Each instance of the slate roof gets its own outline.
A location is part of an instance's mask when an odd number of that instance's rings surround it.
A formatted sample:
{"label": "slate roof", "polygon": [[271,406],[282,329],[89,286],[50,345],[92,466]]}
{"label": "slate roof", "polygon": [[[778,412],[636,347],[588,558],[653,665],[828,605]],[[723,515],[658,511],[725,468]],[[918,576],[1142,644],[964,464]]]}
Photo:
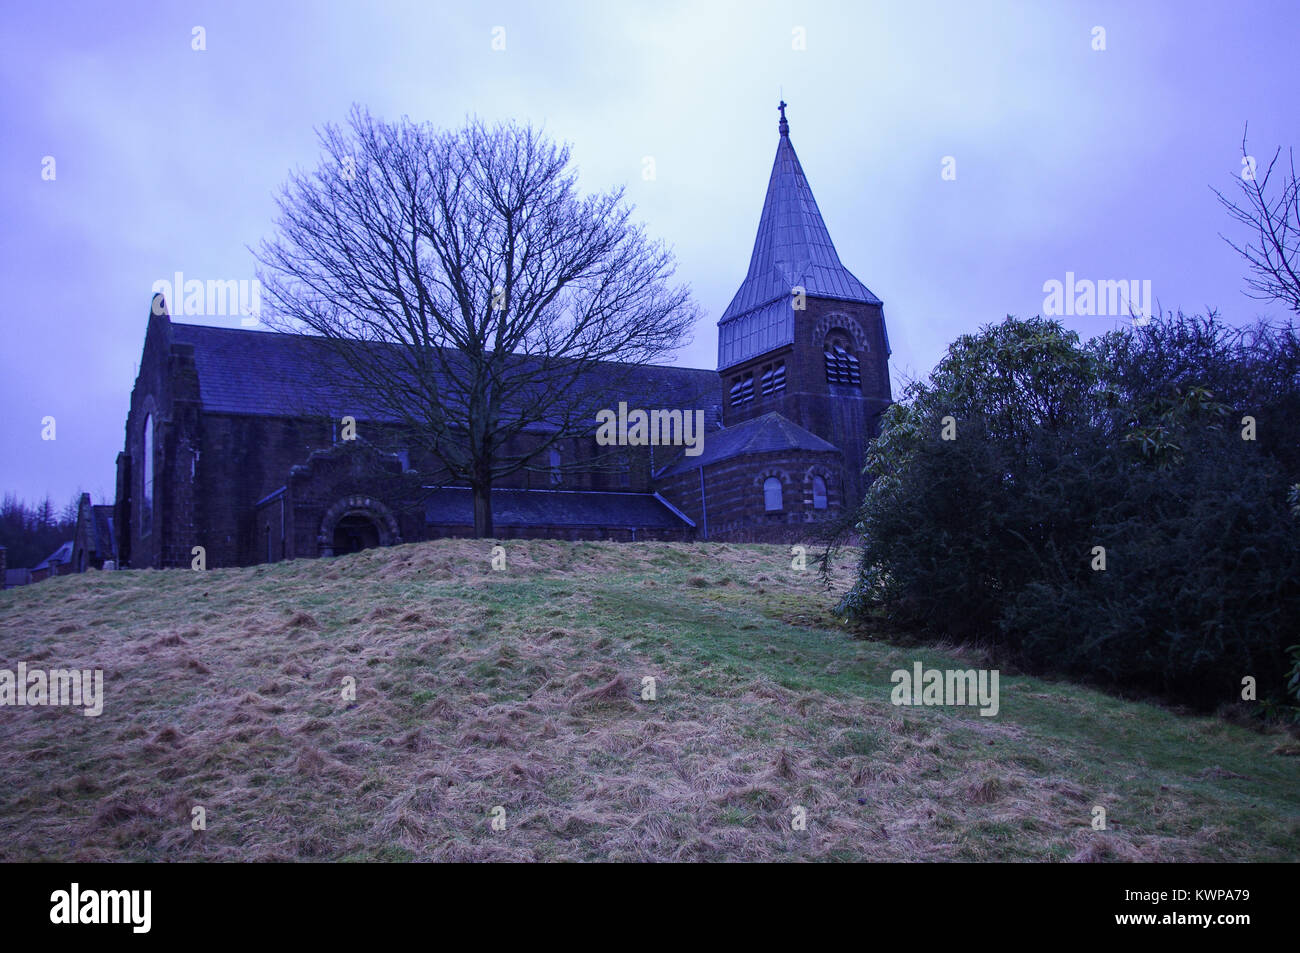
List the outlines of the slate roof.
{"label": "slate roof", "polygon": [[790,290],[799,285],[811,296],[875,304],[882,302],[840,262],[788,133],[788,125],[782,120],[778,145],[747,275],[719,321],[719,370],[774,347],[794,341]]}
{"label": "slate roof", "polygon": [[32,572],[44,569],[52,568],[51,564],[56,561],[60,564],[68,564],[71,560],[74,545],[71,540],[62,544],[42,562],[32,568]]}
{"label": "slate roof", "polygon": [[[208,412],[245,415],[299,416],[351,414],[359,419],[383,421],[395,418],[380,406],[366,403],[364,392],[342,356],[320,338],[305,335],[172,323],[173,343],[193,346],[202,406]],[[720,377],[712,370],[648,364],[636,365],[605,363],[594,365],[582,380],[589,393],[609,401],[601,405],[616,409],[618,401],[627,400],[630,408],[704,409],[706,430],[715,429],[721,419],[722,389]],[[397,345],[357,341],[355,346],[373,349],[379,361]]]}
{"label": "slate roof", "polygon": [[289,416],[343,413],[340,407],[354,404],[350,390],[343,385],[350,375],[345,361],[318,338],[253,330],[172,323],[172,343],[193,346],[203,409],[211,412],[247,415]]}
{"label": "slate roof", "polygon": [[775,411],[705,436],[703,452],[697,456],[682,455],[658,473],[656,479],[688,471],[742,455],[792,451],[815,451],[840,453],[840,449]]}
{"label": "slate roof", "polygon": [[[680,529],[694,524],[655,494],[537,489],[516,489],[498,488],[490,492],[494,524],[499,527],[547,525],[615,529]],[[426,506],[426,524],[438,526],[472,526],[474,521],[471,489],[459,487],[443,487],[431,490]]]}

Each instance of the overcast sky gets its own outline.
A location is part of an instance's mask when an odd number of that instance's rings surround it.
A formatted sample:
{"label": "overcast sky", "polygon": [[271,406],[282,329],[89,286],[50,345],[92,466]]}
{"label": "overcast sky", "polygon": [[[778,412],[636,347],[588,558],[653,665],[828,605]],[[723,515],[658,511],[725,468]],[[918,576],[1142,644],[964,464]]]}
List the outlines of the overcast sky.
{"label": "overcast sky", "polygon": [[[154,282],[180,272],[199,279],[252,279],[256,265],[248,249],[272,232],[274,194],[291,168],[316,166],[316,126],[344,120],[353,101],[381,116],[459,125],[468,115],[533,122],[571,146],[586,190],[623,184],[651,234],[670,244],[705,316],[679,364],[716,366],[716,321],[744,276],[778,137],[776,103],[784,95],[795,146],[843,262],[884,301],[896,380],[928,373],[953,337],[1010,314],[1041,313],[1046,280],[1148,279],[1160,306],[1200,312],[1212,306],[1236,323],[1284,313],[1243,296],[1243,264],[1218,236],[1230,228],[1209,187],[1233,188],[1245,122],[1255,156],[1300,143],[1300,3],[805,2],[745,3],[312,3],[252,2],[67,4],[6,3],[0,18],[0,204],[5,311],[0,345],[0,491],[64,502],[81,488],[108,502]],[[1086,338],[1119,324],[1116,317],[1064,318]],[[56,440],[41,440],[45,416],[56,419]],[[654,158],[654,180],[642,176],[646,156]],[[947,156],[956,179],[941,177]],[[207,49],[194,50],[196,26]]]}

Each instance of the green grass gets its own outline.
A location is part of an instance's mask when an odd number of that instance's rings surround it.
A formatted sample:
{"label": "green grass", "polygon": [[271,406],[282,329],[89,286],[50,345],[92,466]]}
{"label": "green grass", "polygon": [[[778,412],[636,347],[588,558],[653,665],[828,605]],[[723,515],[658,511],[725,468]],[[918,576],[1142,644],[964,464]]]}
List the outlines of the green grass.
{"label": "green grass", "polygon": [[[1004,675],[996,718],[966,708],[901,708],[890,705],[890,672],[911,667],[979,668],[971,655],[891,644],[889,631],[849,632],[830,615],[837,595],[821,587],[814,572],[792,572],[785,546],[506,542],[507,570],[490,570],[491,542],[445,541],[241,570],[91,573],[0,593],[0,665],[102,668],[107,698],[98,719],[67,709],[0,708],[0,857],[13,860],[794,860],[1294,860],[1300,852],[1300,762],[1289,739],[1053,681]],[[191,830],[191,811],[200,804],[207,811],[207,830]],[[791,830],[792,810],[802,807],[808,830]],[[1090,826],[1097,805],[1106,810],[1107,830]],[[492,811],[505,808],[505,830],[492,830]],[[645,678],[654,678],[656,699],[641,698]],[[356,680],[356,700],[343,698],[344,679]],[[850,579],[847,565],[834,575],[838,590]]]}

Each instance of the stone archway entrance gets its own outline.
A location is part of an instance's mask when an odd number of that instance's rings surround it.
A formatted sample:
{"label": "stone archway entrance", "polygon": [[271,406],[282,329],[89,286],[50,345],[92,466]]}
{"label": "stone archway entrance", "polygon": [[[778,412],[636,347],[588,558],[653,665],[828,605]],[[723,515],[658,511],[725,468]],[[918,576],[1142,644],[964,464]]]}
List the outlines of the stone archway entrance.
{"label": "stone archway entrance", "polygon": [[332,547],[334,555],[344,555],[379,546],[379,529],[370,517],[361,513],[353,513],[339,520],[334,529]]}
{"label": "stone archway entrance", "polygon": [[348,554],[372,547],[395,545],[402,542],[394,516],[387,506],[374,498],[355,496],[340,500],[325,513],[318,535],[318,554],[323,557]]}

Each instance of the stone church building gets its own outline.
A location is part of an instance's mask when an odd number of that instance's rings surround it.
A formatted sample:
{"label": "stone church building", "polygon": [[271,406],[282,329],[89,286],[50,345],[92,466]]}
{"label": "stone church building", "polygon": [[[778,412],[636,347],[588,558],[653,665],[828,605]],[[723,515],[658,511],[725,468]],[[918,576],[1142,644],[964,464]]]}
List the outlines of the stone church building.
{"label": "stone church building", "polygon": [[[798,541],[861,500],[864,450],[891,398],[883,303],[841,263],[794,150],[782,106],[777,149],[747,274],[719,321],[717,370],[645,365],[611,365],[620,386],[606,405],[702,410],[706,428],[698,456],[670,446],[623,447],[612,465],[596,440],[595,420],[587,432],[568,434],[527,468],[493,486],[491,498],[497,538]],[[343,360],[310,336],[173,323],[161,298],[154,300],[117,465],[116,500],[111,516],[117,562],[124,567],[189,567],[194,546],[203,546],[209,569],[339,554],[367,547],[473,533],[471,493],[450,481],[436,459],[406,445],[388,420],[359,413],[339,382],[349,377]],[[341,432],[340,420],[354,414],[357,440]],[[590,385],[601,388],[605,368],[597,366]]]}

